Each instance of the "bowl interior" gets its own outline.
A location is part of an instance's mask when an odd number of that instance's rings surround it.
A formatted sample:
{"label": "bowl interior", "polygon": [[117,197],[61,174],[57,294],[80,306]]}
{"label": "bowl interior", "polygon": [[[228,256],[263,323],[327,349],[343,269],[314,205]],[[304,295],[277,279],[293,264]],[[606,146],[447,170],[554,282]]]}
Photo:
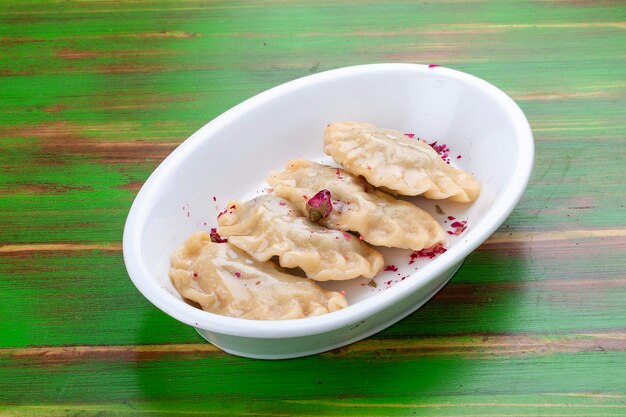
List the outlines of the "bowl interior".
{"label": "bowl interior", "polygon": [[[467,230],[459,236],[449,236],[448,252],[433,260],[420,259],[409,265],[410,250],[384,249],[386,264],[393,264],[399,270],[382,272],[376,280],[379,286],[373,288],[363,279],[322,284],[329,289],[344,290],[353,308],[400,286],[408,288],[418,282],[421,271],[456,261],[487,238],[507,216],[524,189],[532,162],[532,139],[524,117],[512,100],[487,83],[465,74],[443,68],[396,64],[365,66],[327,72],[291,82],[250,99],[209,123],[181,145],[153,174],[143,187],[131,211],[132,228],[125,231],[125,256],[128,246],[138,249],[132,262],[138,267],[130,274],[136,284],[156,304],[154,297],[160,297],[168,303],[179,303],[181,311],[194,308],[184,304],[168,277],[170,255],[193,231],[216,227],[216,216],[231,199],[249,199],[266,191],[265,178],[270,171],[282,169],[289,159],[304,158],[333,163],[322,151],[324,128],[329,122],[351,120],[364,121],[414,134],[430,142],[437,141],[448,145],[452,164],[473,173],[482,184],[481,197],[473,204],[464,204],[415,198],[409,199],[431,213],[448,230],[453,230],[448,215],[468,222]],[[150,286],[155,290],[149,296],[142,288]],[[315,319],[332,320],[332,314]],[[435,205],[439,205],[446,215],[437,212]]]}

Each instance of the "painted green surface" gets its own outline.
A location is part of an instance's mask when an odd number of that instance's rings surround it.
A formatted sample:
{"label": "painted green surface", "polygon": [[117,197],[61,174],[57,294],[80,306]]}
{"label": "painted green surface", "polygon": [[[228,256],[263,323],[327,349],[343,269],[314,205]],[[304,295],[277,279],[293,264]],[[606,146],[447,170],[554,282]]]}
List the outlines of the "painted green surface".
{"label": "painted green surface", "polygon": [[[626,6],[623,2],[570,0],[524,2],[495,0],[419,2],[319,1],[50,1],[3,1],[0,5],[0,248],[7,245],[102,244],[112,250],[29,250],[0,252],[0,416],[248,414],[255,415],[626,416],[626,130]],[[195,130],[236,103],[270,87],[301,76],[346,65],[391,61],[435,63],[468,72],[492,82],[517,100],[531,122],[537,149],[534,173],[524,198],[499,232],[499,237],[513,233],[509,243],[486,244],[469,257],[450,284],[422,309],[374,337],[338,351],[296,360],[268,362],[238,358],[210,349],[193,330],[158,311],[135,290],[126,274],[119,246],[125,216],[139,187],[163,158]]]}

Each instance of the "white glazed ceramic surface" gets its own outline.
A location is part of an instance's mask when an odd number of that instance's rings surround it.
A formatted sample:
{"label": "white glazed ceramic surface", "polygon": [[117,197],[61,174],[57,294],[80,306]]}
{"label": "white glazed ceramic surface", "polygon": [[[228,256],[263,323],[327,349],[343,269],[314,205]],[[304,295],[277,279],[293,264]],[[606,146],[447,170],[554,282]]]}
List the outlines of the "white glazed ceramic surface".
{"label": "white glazed ceramic surface", "polygon": [[[270,359],[297,357],[324,351],[354,342],[383,329],[416,310],[441,288],[459,267],[465,257],[491,235],[512,211],[526,187],[533,164],[533,139],[527,120],[516,104],[497,88],[475,77],[446,68],[409,64],[375,64],[338,69],[298,79],[262,93],[238,105],[207,124],[183,143],[159,166],[142,187],[131,208],[124,231],[123,247],[126,266],[133,283],[156,306],[173,317],[196,328],[207,340],[226,351],[242,356]],[[363,121],[413,134],[417,137],[449,145],[452,164],[474,174],[482,184],[481,197],[471,205],[419,198],[409,199],[428,211],[448,230],[452,230],[447,215],[467,222],[467,230],[459,236],[449,236],[447,252],[432,260],[421,258],[409,265],[410,250],[384,249],[385,261],[398,267],[398,271],[386,271],[379,274],[376,288],[366,285],[368,280],[363,279],[321,284],[327,288],[345,291],[351,305],[344,310],[312,318],[282,321],[255,321],[225,317],[205,312],[185,303],[170,282],[168,275],[171,254],[192,232],[216,227],[216,215],[230,199],[247,199],[263,193],[267,186],[264,179],[271,170],[281,169],[289,159],[304,158],[333,163],[323,152],[323,129],[329,122],[347,120]],[[445,211],[445,216],[436,212],[435,203]]]}

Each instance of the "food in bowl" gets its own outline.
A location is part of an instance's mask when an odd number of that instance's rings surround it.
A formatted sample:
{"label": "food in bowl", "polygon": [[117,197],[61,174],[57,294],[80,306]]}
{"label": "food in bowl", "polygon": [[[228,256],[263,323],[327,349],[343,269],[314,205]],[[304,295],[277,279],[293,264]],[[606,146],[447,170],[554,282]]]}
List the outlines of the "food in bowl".
{"label": "food in bowl", "polygon": [[267,178],[267,182],[273,187],[274,193],[292,202],[303,212],[307,211],[305,196],[314,195],[320,188],[328,189],[333,197],[333,211],[325,218],[319,221],[325,227],[346,231],[357,232],[364,241],[374,245],[379,246],[417,250],[428,248],[445,241],[445,234],[442,228],[430,214],[411,203],[396,198],[375,188],[364,180],[343,169],[305,160],[292,160],[287,163],[284,171],[271,173]]}
{"label": "food in bowl", "polygon": [[311,280],[288,274],[280,270],[271,262],[261,262],[254,259],[241,250],[225,242],[216,244],[208,233],[201,231],[193,234],[175,252],[172,258],[172,266],[170,276],[175,287],[184,298],[199,306],[205,311],[226,316],[258,320],[279,320],[309,317],[339,310],[349,305],[345,296],[337,292],[325,290]]}
{"label": "food in bowl", "polygon": [[[328,124],[325,135],[325,151],[348,169],[335,168],[308,160],[289,160],[284,172],[272,172],[267,179],[276,194],[264,195],[245,202],[231,201],[217,217],[219,228],[211,233],[197,232],[174,254],[170,276],[181,295],[207,311],[234,317],[271,320],[299,318],[323,314],[345,307],[348,302],[342,294],[321,289],[311,281],[348,280],[360,277],[373,278],[383,267],[383,255],[368,244],[422,251],[431,249],[432,257],[444,252],[445,235],[442,228],[432,216],[415,205],[378,190],[362,178],[372,178],[377,185],[406,194],[423,194],[432,198],[466,202],[476,200],[481,186],[471,175],[450,166],[430,146],[396,131],[378,128],[368,123],[345,122]],[[297,268],[305,273],[307,279],[282,273],[273,262],[274,257],[283,268]],[[404,185],[400,187],[390,181],[395,172]],[[364,165],[375,174],[363,176]],[[277,274],[277,280],[271,280],[271,273]],[[365,165],[371,160],[375,168]],[[398,271],[396,266],[386,270]]]}
{"label": "food in bowl", "polygon": [[458,202],[472,202],[478,198],[480,191],[480,183],[471,175],[446,163],[434,149],[424,141],[414,139],[396,130],[380,128],[372,124],[359,122],[343,122],[341,123],[332,123],[326,128],[324,138],[324,151],[354,175],[363,176],[370,184],[401,195],[410,196],[422,195],[430,199],[447,199]]}
{"label": "food in bowl", "polygon": [[383,258],[382,254],[352,235],[336,230],[323,227],[303,216],[295,205],[273,194],[268,194],[243,203],[236,201],[228,203],[228,211],[218,217],[219,229],[216,231],[233,245],[246,252],[258,261],[267,261],[276,256],[280,265],[286,268],[301,268],[308,278],[319,281],[352,279],[361,276],[372,278],[383,268]]}

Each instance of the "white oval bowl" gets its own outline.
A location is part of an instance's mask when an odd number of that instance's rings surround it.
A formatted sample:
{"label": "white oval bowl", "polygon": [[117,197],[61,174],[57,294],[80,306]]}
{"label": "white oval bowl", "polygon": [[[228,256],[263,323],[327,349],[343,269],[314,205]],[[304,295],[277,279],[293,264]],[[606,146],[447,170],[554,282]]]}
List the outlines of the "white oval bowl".
{"label": "white oval bowl", "polygon": [[[273,88],[239,104],[207,124],[185,141],[160,164],[138,193],[127,218],[123,239],[123,253],[129,276],[142,294],[165,313],[196,328],[205,339],[227,352],[252,358],[277,359],[304,356],[343,346],[371,335],[398,321],[420,307],[444,285],[459,267],[466,256],[488,238],[505,220],[521,197],[531,174],[534,152],[532,133],[523,113],[511,98],[489,83],[470,75],[450,69],[412,64],[374,64],[337,69],[301,78]],[[468,221],[468,229],[459,236],[450,236],[447,252],[432,260],[421,259],[411,265],[407,262],[410,251],[384,249],[386,264],[398,265],[399,272],[380,272],[377,289],[367,286],[364,279],[321,284],[327,288],[345,291],[351,305],[343,310],[320,316],[294,320],[259,321],[225,317],[200,310],[184,302],[168,278],[171,254],[193,231],[215,227],[217,214],[230,199],[247,199],[259,194],[269,171],[282,169],[289,159],[302,158],[331,162],[322,152],[323,129],[330,121],[365,121],[449,145],[452,163],[474,174],[482,184],[481,197],[471,205],[421,199],[409,199],[428,211],[448,230],[447,214]],[[435,204],[443,208],[447,216],[436,213]]]}

